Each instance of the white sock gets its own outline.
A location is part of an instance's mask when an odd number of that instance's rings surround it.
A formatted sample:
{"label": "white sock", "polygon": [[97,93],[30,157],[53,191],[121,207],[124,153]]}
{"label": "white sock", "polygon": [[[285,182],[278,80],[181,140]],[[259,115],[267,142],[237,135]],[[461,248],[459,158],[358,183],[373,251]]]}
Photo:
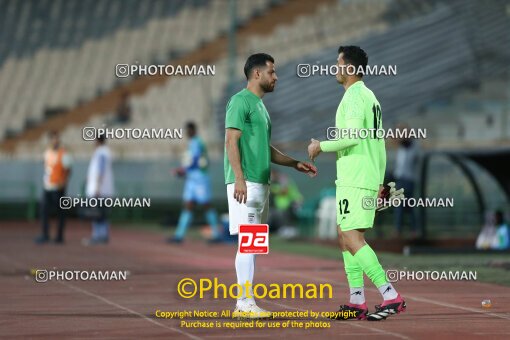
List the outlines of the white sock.
{"label": "white sock", "polygon": [[390,282],[379,287],[378,289],[380,292],[384,300],[391,300],[397,298],[398,294],[396,290],[394,288]]}
{"label": "white sock", "polygon": [[365,287],[361,287],[357,288],[350,288],[350,303],[353,304],[359,304],[357,305],[363,304],[365,303],[364,288]]}
{"label": "white sock", "polygon": [[243,294],[237,301],[238,304],[242,304],[254,301],[253,296],[253,291],[251,286],[249,294],[252,298],[247,298],[244,289],[246,282],[253,284],[254,271],[255,267],[255,254],[251,254],[241,253],[238,252],[236,256],[235,263],[237,278],[237,283],[243,287]]}

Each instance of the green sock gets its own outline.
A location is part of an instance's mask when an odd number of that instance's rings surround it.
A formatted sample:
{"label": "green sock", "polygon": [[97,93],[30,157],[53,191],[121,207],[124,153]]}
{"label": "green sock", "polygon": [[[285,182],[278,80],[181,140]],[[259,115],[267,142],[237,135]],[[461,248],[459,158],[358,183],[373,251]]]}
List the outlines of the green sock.
{"label": "green sock", "polygon": [[364,286],[363,275],[363,270],[354,257],[349,251],[343,251],[342,254],[343,254],[344,266],[348,282],[350,288],[359,288]]}
{"label": "green sock", "polygon": [[371,247],[367,244],[366,244],[356,252],[356,254],[352,257],[356,260],[363,270],[363,271],[367,276],[374,284],[378,288],[383,285],[387,284],[386,275],[375,253]]}

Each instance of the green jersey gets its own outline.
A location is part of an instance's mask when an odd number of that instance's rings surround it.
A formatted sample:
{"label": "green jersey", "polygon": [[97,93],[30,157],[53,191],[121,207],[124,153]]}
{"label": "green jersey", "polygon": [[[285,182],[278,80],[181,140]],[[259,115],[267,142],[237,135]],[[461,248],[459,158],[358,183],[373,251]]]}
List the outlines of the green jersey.
{"label": "green jersey", "polygon": [[[270,172],[271,152],[270,148],[271,124],[269,114],[262,101],[259,97],[247,89],[243,89],[232,97],[228,103],[226,111],[225,128],[235,128],[242,132],[238,145],[241,159],[241,166],[245,180],[258,183],[269,184],[270,180]],[[225,148],[224,161],[225,183],[227,184],[235,182],[235,176]]]}
{"label": "green jersey", "polygon": [[[366,87],[363,81],[357,81],[348,88],[343,97],[336,112],[336,127],[341,136],[343,131],[352,131],[357,133],[345,134],[349,138],[341,138],[337,140],[324,141],[320,143],[321,150],[325,152],[336,152],[337,179],[335,183],[339,186],[355,187],[373,190],[379,190],[379,186],[383,184],[386,165],[386,159],[385,142],[383,138],[378,139],[374,129],[382,129],[382,121],[380,104],[371,90]],[[359,129],[364,129],[362,134]]]}

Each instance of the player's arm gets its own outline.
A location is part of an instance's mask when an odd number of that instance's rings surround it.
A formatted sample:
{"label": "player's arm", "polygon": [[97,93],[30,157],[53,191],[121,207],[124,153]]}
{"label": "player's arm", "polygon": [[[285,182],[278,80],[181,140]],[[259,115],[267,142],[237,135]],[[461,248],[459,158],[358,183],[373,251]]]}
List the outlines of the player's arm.
{"label": "player's arm", "polygon": [[382,187],[384,185],[384,181],[386,168],[386,154],[385,143],[384,138],[381,142],[381,146],[379,152],[379,166],[380,166],[379,170],[380,176],[380,180],[379,182]]}
{"label": "player's arm", "polygon": [[280,165],[284,166],[293,167],[295,168],[298,162],[298,161],[287,155],[283,153],[272,145],[270,146],[271,152],[271,162]]}
{"label": "player's arm", "polygon": [[238,143],[242,133],[241,131],[233,128],[227,128],[226,131],[226,148],[227,156],[233,170],[236,180],[240,179],[244,180],[244,176],[241,165],[241,161]]}
{"label": "player's arm", "polygon": [[341,139],[324,141],[320,142],[320,150],[323,152],[336,152],[344,150],[348,148],[353,147],[359,144],[361,140],[359,138],[355,138],[359,135],[354,131],[363,128],[363,118],[353,118],[346,120],[346,130],[354,132],[347,135],[354,138],[343,138]]}
{"label": "player's arm", "polygon": [[240,203],[246,203],[247,199],[247,188],[241,164],[241,157],[239,147],[239,142],[244,129],[246,120],[250,113],[250,109],[245,100],[242,98],[234,96],[227,105],[225,124],[226,133],[225,140],[225,144],[227,156],[235,176],[234,193],[234,199]]}
{"label": "player's arm", "polygon": [[[358,134],[353,132],[352,134],[348,134],[350,138],[344,138],[336,140],[323,141],[321,142],[312,138],[310,143],[308,147],[308,153],[310,160],[314,161],[317,156],[322,152],[337,152],[358,145],[361,139],[357,138]],[[346,128],[351,130],[363,128],[363,119],[350,119],[346,121]]]}
{"label": "player's arm", "polygon": [[202,151],[199,142],[195,140],[192,140],[190,144],[191,162],[185,169],[186,171],[189,170],[195,169],[199,167],[199,160],[202,154]]}
{"label": "player's arm", "polygon": [[283,153],[272,145],[270,146],[271,152],[271,162],[283,166],[292,167],[297,170],[301,172],[307,173],[311,177],[316,176],[317,170],[315,166],[309,163],[299,161]]}
{"label": "player's arm", "polygon": [[[378,165],[379,163],[379,183],[380,185],[378,195],[378,199],[386,199],[389,197],[390,193],[391,187],[385,188],[384,183],[385,174],[386,168],[386,156],[385,143],[384,139],[381,141],[381,145],[378,152],[379,160]],[[384,210],[384,208],[379,206],[376,212],[381,210],[380,209]]]}
{"label": "player's arm", "polygon": [[171,171],[175,176],[180,177],[185,177],[186,173],[191,170],[195,169],[199,167],[199,159],[201,156],[201,148],[199,144],[196,140],[190,140],[188,148],[188,152],[191,159],[189,161],[187,160],[180,166],[176,168]]}
{"label": "player's arm", "polygon": [[383,139],[381,142],[381,146],[379,149],[379,170],[380,178],[379,176],[380,189],[378,195],[378,205],[376,209],[376,213],[382,211],[386,209],[391,205],[386,202],[405,199],[404,188],[396,189],[396,182],[391,182],[385,185],[384,184],[385,173],[386,167],[386,155],[385,142]]}
{"label": "player's arm", "polygon": [[103,154],[102,153],[99,157],[99,169],[96,181],[96,197],[99,197],[100,189],[104,178],[104,174],[106,170],[106,156]]}
{"label": "player's arm", "polygon": [[351,94],[346,94],[342,100],[345,108],[345,124],[342,128],[348,130],[347,138],[340,138],[336,140],[331,140],[319,142],[319,141],[312,139],[311,143],[308,148],[309,157],[312,161],[322,152],[337,152],[356,146],[361,142],[358,135],[359,135],[356,130],[362,129],[365,116],[364,108],[365,106],[362,97],[357,93],[349,93]]}
{"label": "player's arm", "polygon": [[238,144],[242,133],[240,130],[233,128],[226,128],[226,150],[228,159],[234,173],[235,177],[234,194],[234,198],[240,203],[246,203],[247,197],[247,189],[245,180],[241,165],[241,159]]}

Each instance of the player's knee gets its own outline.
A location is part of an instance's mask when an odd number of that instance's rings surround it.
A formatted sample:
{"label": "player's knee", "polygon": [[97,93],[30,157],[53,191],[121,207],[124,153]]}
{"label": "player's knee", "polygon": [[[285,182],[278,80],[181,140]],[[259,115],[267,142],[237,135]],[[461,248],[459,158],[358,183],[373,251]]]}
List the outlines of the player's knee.
{"label": "player's knee", "polygon": [[248,197],[248,199],[246,203],[246,206],[249,208],[260,210],[262,209],[264,203],[262,200],[255,198],[250,199],[250,197]]}
{"label": "player's knee", "polygon": [[355,253],[359,248],[359,244],[358,240],[348,233],[343,233],[341,232],[339,237],[341,237],[341,241],[340,241],[343,246],[345,250],[349,251],[350,253],[354,255]]}
{"label": "player's knee", "polygon": [[259,200],[250,200],[246,202],[247,209],[246,210],[248,214],[250,220],[254,219],[258,221],[255,223],[260,223],[261,215],[263,208],[263,204],[264,203]]}
{"label": "player's knee", "polygon": [[348,242],[344,242],[344,246],[347,251],[348,251],[353,255],[355,254],[357,249],[356,245],[347,241]]}

